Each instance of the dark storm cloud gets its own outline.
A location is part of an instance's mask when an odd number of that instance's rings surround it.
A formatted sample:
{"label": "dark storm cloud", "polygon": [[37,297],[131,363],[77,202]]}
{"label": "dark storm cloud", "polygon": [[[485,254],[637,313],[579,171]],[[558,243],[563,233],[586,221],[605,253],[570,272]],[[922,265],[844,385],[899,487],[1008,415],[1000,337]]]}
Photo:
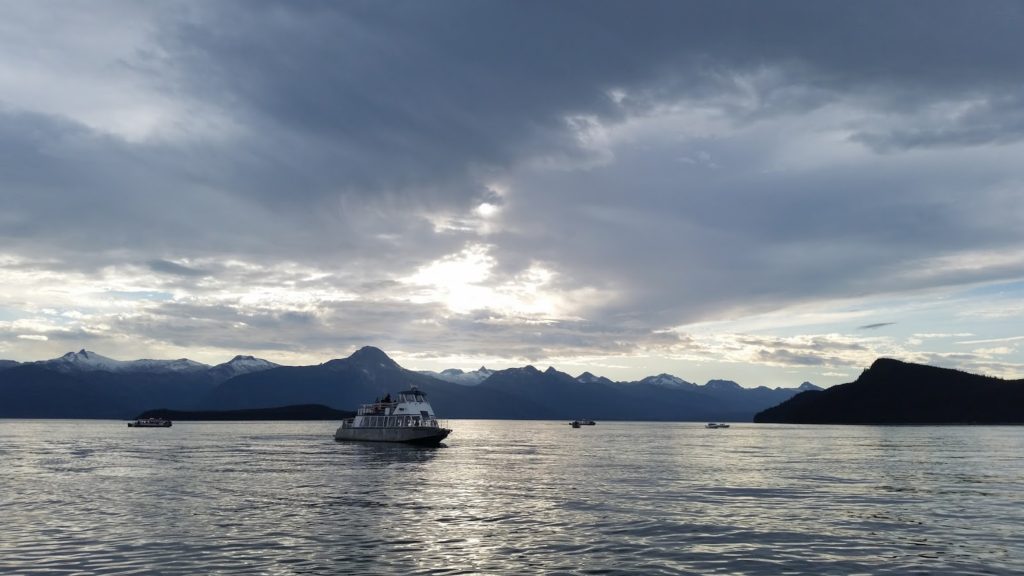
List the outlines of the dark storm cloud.
{"label": "dark storm cloud", "polygon": [[662,318],[703,321],[724,310],[768,311],[782,301],[824,296],[845,297],[884,291],[1015,277],[1014,261],[977,267],[928,262],[928,258],[970,250],[1012,249],[1023,241],[1021,227],[1012,223],[1024,205],[1022,195],[1005,192],[1003,181],[1019,176],[1019,171],[965,167],[961,159],[928,165],[832,167],[769,174],[746,167],[760,158],[730,158],[730,168],[701,174],[648,150],[617,155],[616,165],[562,177],[541,176],[524,180],[521,187],[530,191],[529,200],[512,207],[526,233],[498,244],[532,257],[560,263],[559,271],[582,284],[617,287],[632,296],[620,302],[622,313],[640,317],[646,323]]}
{"label": "dark storm cloud", "polygon": [[[427,249],[415,239],[432,234],[430,225],[408,208],[421,205],[411,198],[397,203],[385,198],[346,202],[343,196],[331,204],[288,200],[290,187],[274,189],[283,199],[264,204],[248,196],[255,186],[266,185],[259,170],[240,169],[252,161],[241,149],[241,159],[234,159],[228,151],[205,141],[184,148],[171,142],[131,143],[110,135],[101,134],[64,119],[32,113],[0,112],[0,153],[3,159],[0,193],[5,208],[0,217],[0,236],[6,249],[33,259],[54,261],[54,269],[94,270],[113,263],[123,263],[125,254],[135,254],[156,272],[186,273],[169,259],[239,257],[268,263],[299,258],[328,267],[359,266],[359,262],[387,252],[393,263],[404,268],[424,260],[421,250],[433,255],[436,249],[456,249],[458,240],[441,238]],[[291,209],[281,209],[280,203],[291,203]]]}
{"label": "dark storm cloud", "polygon": [[[560,3],[454,2],[329,3],[277,4],[223,3],[204,9],[202,20],[167,28],[164,41],[172,56],[183,68],[185,88],[229,105],[248,122],[266,126],[285,143],[298,135],[313,145],[302,149],[323,170],[343,178],[340,185],[362,189],[424,188],[424,183],[451,186],[477,171],[503,167],[532,154],[579,155],[565,118],[583,114],[614,122],[626,114],[680,99],[714,100],[735,89],[736,76],[774,70],[754,84],[761,100],[755,114],[803,110],[852,92],[887,109],[914,110],[930,102],[982,95],[1002,102],[982,107],[949,131],[880,133],[866,138],[911,144],[911,140],[977,142],[1020,137],[1020,126],[995,121],[1020,109],[1017,67],[1024,53],[1018,38],[1023,13],[1019,2],[994,2],[972,11],[959,2],[852,3],[846,2],[642,2],[564,2]],[[316,193],[320,170],[298,194]],[[624,106],[616,106],[609,94],[616,89],[625,90]]]}
{"label": "dark storm cloud", "polygon": [[1024,134],[1024,101],[1019,94],[1020,88],[1014,89],[1012,95],[999,91],[974,95],[976,99],[964,102],[957,106],[949,106],[944,114],[915,119],[906,126],[899,126],[888,129],[857,133],[852,137],[881,153],[918,148],[972,146],[990,144],[1005,144],[1019,140]]}
{"label": "dark storm cloud", "polygon": [[[147,219],[160,218],[169,197],[180,197],[195,225],[180,216],[151,231],[204,241],[214,226],[226,226],[236,237],[215,239],[215,244],[262,251],[263,244],[242,236],[258,222],[225,222],[225,205],[209,206],[211,194],[268,207],[275,214],[301,212],[308,227],[308,209],[336,217],[339,229],[376,211],[394,217],[406,212],[467,208],[486,197],[481,183],[522,161],[539,158],[585,158],[567,118],[586,115],[610,124],[681,98],[718,104],[724,94],[754,90],[759,98],[755,108],[734,111],[738,117],[802,111],[852,93],[879,108],[914,110],[929,102],[983,96],[1001,102],[973,111],[985,121],[959,120],[965,127],[946,131],[904,127],[854,137],[908,147],[915,141],[963,141],[958,134],[970,129],[969,142],[1015,139],[1020,131],[996,120],[1019,112],[1017,67],[1024,54],[1017,35],[1022,21],[1020,4],[993,2],[972,11],[957,2],[850,3],[846,2],[622,3],[618,2],[512,3],[505,2],[269,3],[190,4],[188,10],[163,10],[157,39],[162,57],[137,56],[151,85],[202,101],[245,128],[243,141],[189,143],[187,150],[155,145],[133,146],[80,133],[72,150],[62,151],[74,126],[46,126],[25,149],[19,172],[31,179],[56,169],[34,187],[65,192],[72,178],[80,200],[100,195],[96,208],[115,207],[109,214],[123,225],[134,215],[151,209]],[[273,235],[285,249],[308,251],[309,243],[283,233]],[[23,122],[4,133],[24,137],[35,129]],[[54,147],[57,156],[33,156],[32,151]],[[342,233],[332,247],[358,241]],[[755,75],[751,85],[736,86],[742,75]],[[57,213],[50,220],[68,222],[72,214]],[[617,106],[610,93],[623,90],[624,98]],[[130,239],[114,236],[109,243],[124,246]]]}

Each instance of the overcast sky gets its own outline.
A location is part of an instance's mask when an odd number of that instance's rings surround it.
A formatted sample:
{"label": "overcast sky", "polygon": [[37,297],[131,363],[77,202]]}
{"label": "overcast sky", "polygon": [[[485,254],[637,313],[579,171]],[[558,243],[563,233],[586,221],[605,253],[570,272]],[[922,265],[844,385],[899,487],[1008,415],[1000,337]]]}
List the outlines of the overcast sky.
{"label": "overcast sky", "polygon": [[29,362],[84,348],[119,359],[186,357],[213,364],[247,353],[285,364],[316,364],[374,344],[411,369],[536,366],[629,379],[665,372],[693,381],[727,377],[747,386],[850,382],[879,355],[1007,377],[1024,377],[1024,3],[1013,1],[487,2],[483,1],[203,2],[0,1],[0,358]]}

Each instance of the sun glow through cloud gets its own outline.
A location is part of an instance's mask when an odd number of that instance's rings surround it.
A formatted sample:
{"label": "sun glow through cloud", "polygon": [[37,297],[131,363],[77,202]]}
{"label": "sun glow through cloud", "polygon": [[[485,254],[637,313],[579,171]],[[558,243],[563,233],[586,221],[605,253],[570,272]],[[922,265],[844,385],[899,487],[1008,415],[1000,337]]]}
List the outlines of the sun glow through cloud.
{"label": "sun glow through cloud", "polygon": [[555,319],[564,312],[564,303],[556,294],[549,292],[554,273],[538,265],[534,265],[513,276],[503,280],[497,279],[494,270],[498,264],[490,254],[490,247],[480,244],[474,244],[455,254],[447,256],[422,267],[410,276],[401,281],[416,288],[413,299],[418,302],[441,302],[453,313],[462,314],[483,310],[489,310],[505,316]]}

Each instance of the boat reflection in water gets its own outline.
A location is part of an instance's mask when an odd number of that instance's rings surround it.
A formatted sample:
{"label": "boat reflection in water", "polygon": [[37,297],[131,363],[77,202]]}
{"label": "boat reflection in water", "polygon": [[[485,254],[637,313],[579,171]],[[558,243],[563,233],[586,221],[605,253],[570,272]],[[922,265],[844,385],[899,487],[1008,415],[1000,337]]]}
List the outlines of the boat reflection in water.
{"label": "boat reflection in water", "polygon": [[354,417],[343,421],[335,434],[335,441],[361,441],[405,443],[436,446],[450,434],[451,430],[440,425],[430,404],[426,399],[426,394],[412,385],[410,389],[399,393],[396,400],[392,400],[389,393],[383,400],[361,406]]}

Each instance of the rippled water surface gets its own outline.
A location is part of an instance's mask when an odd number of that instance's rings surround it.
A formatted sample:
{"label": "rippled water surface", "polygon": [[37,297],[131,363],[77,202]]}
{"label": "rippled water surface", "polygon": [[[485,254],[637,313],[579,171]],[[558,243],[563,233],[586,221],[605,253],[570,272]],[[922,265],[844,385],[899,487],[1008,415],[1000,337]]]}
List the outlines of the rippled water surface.
{"label": "rippled water surface", "polygon": [[0,574],[403,574],[408,573],[733,574],[1024,574],[1024,427],[823,427],[738,424],[727,430],[708,430],[697,424],[603,422],[576,430],[562,422],[450,421],[455,432],[441,449],[333,442],[334,422],[177,423],[170,429],[129,429],[122,421],[0,421]]}

